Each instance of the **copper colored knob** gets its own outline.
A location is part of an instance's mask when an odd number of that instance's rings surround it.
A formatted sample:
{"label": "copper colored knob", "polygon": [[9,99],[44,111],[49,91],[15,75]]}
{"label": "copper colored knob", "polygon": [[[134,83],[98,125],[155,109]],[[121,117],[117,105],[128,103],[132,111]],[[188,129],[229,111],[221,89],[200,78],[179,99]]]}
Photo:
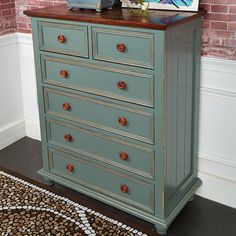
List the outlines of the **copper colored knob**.
{"label": "copper colored knob", "polygon": [[68,134],[67,134],[65,135],[64,136],[64,140],[70,142],[72,141],[72,135]]}
{"label": "copper colored knob", "polygon": [[66,40],[65,36],[63,35],[58,35],[58,42],[60,43],[64,43]]}
{"label": "copper colored knob", "polygon": [[68,164],[67,163],[66,168],[68,172],[72,172],[74,169],[73,165],[72,164]]}
{"label": "copper colored knob", "polygon": [[122,185],[121,185],[120,189],[123,193],[127,193],[129,190],[128,186],[124,184]]}
{"label": "copper colored knob", "polygon": [[71,109],[71,107],[69,103],[63,103],[63,109],[67,111]]}
{"label": "copper colored knob", "polygon": [[118,120],[119,124],[123,126],[125,126],[127,123],[127,121],[125,117],[119,117]]}
{"label": "copper colored knob", "polygon": [[128,153],[124,152],[120,152],[119,155],[120,159],[122,160],[126,160],[128,157]]}
{"label": "copper colored knob", "polygon": [[68,76],[68,71],[64,70],[61,70],[60,73],[60,77],[65,78],[69,77]]}
{"label": "copper colored knob", "polygon": [[125,44],[121,43],[118,43],[117,46],[117,50],[120,52],[125,52],[126,48]]}
{"label": "copper colored knob", "polygon": [[119,81],[117,85],[117,86],[120,90],[124,90],[126,87],[126,85],[125,81]]}

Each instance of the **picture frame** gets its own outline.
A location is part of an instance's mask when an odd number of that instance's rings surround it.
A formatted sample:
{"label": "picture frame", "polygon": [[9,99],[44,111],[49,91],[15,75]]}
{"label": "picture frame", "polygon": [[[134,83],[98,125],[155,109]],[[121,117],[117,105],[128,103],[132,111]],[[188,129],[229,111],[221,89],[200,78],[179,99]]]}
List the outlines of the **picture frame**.
{"label": "picture frame", "polygon": [[[145,3],[148,3],[148,9],[166,10],[185,11],[198,11],[199,4],[199,0],[145,0]],[[124,0],[126,1],[122,1],[122,7],[126,7],[128,6],[134,8],[139,8],[139,4],[135,4],[136,0]]]}

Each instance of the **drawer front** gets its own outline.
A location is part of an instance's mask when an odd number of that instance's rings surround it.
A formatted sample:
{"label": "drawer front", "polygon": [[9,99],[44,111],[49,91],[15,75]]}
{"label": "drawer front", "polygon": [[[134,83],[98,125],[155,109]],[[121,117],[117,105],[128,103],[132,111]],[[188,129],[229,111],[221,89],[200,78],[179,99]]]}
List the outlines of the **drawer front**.
{"label": "drawer front", "polygon": [[60,91],[45,88],[45,107],[47,113],[71,120],[79,122],[96,128],[101,129],[142,141],[150,143],[154,142],[154,124],[153,114],[138,110],[130,109],[130,108],[109,103],[96,99],[70,94]]}
{"label": "drawer front", "polygon": [[42,56],[43,78],[44,82],[51,84],[83,91],[126,101],[134,103],[153,107],[154,94],[153,83],[153,75],[145,74],[132,71],[127,71],[109,67],[104,67],[90,63],[67,60],[51,57]]}
{"label": "drawer front", "polygon": [[65,54],[84,57],[88,57],[88,38],[87,27],[85,26],[70,25],[64,24],[60,24],[40,22],[39,25],[39,45],[41,50],[60,53]]}
{"label": "drawer front", "polygon": [[107,135],[103,135],[97,132],[91,131],[75,126],[50,119],[47,119],[47,129],[48,143],[55,145],[62,148],[65,148],[74,152],[77,152],[90,157],[126,170],[142,176],[154,179],[154,150],[137,145],[128,143]]}
{"label": "drawer front", "polygon": [[136,32],[132,31],[114,30],[107,29],[103,28],[92,28],[93,50],[93,58],[99,60],[124,64],[153,69],[154,67],[154,35],[150,33]]}
{"label": "drawer front", "polygon": [[83,157],[68,155],[55,150],[54,151],[50,150],[49,153],[49,160],[50,172],[56,175],[61,176],[72,181],[77,183],[85,187],[89,188],[118,200],[146,211],[153,212],[154,206],[154,185],[134,179],[131,176],[122,174],[104,166],[89,162]]}

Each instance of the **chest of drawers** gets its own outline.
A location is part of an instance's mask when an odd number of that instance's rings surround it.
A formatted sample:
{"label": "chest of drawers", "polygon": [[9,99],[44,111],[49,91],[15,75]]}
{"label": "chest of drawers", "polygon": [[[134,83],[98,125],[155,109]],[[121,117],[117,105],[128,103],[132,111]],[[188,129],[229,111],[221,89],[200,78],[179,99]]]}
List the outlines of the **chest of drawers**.
{"label": "chest of drawers", "polygon": [[43,168],[39,172],[45,179],[60,183],[153,223],[154,223],[158,232],[164,234],[172,221],[196,191],[201,182],[197,175],[197,156],[200,42],[201,17],[203,13],[181,13],[153,11],[150,16],[132,18],[127,10],[115,9],[97,14],[92,11],[81,11],[69,12],[65,5],[55,7],[26,11],[27,15],[32,16],[32,23],[42,139],[43,159]]}

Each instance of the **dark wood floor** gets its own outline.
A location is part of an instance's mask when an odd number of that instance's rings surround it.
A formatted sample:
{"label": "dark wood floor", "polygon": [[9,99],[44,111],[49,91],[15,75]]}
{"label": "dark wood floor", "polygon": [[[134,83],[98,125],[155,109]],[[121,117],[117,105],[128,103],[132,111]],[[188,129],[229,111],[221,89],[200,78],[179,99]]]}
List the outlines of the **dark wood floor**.
{"label": "dark wood floor", "polygon": [[[216,203],[197,196],[196,196],[194,201],[187,204],[187,205],[171,225],[168,231],[168,236],[236,236],[236,210]],[[29,178],[42,184],[43,182],[42,178],[35,172],[42,167],[41,156],[41,149],[40,142],[29,138],[24,138],[0,151],[0,167],[2,167],[15,172]],[[68,197],[72,200],[80,203],[96,210],[111,217],[115,218],[152,236],[156,236],[153,225],[100,202],[79,193],[57,184],[54,185],[56,186],[48,187],[53,191],[61,195]]]}

